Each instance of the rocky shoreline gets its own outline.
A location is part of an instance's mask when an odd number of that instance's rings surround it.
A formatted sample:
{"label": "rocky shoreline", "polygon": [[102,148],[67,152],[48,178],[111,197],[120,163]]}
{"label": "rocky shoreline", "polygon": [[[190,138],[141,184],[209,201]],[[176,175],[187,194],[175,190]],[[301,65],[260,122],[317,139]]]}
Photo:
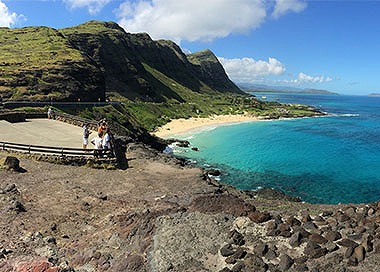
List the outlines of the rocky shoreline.
{"label": "rocky shoreline", "polygon": [[[129,147],[127,155],[130,169],[110,171],[65,165],[59,165],[22,158],[19,166],[26,170],[22,173],[1,169],[0,174],[0,230],[0,271],[78,271],[82,272],[99,271],[377,271],[380,264],[380,203],[350,205],[321,205],[301,203],[268,189],[256,192],[243,192],[209,178],[208,173],[199,169],[186,166],[183,161],[160,153],[140,144],[134,144]],[[2,159],[8,154],[0,153]]]}

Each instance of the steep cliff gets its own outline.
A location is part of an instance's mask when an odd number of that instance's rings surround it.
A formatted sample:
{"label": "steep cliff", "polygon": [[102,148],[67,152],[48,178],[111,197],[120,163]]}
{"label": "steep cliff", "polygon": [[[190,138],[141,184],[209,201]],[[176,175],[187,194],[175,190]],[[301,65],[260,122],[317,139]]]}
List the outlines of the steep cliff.
{"label": "steep cliff", "polygon": [[3,100],[33,100],[90,101],[104,100],[107,94],[116,94],[129,99],[155,102],[174,101],[183,102],[187,101],[190,93],[205,93],[209,94],[222,92],[241,93],[240,89],[230,81],[223,68],[211,51],[207,50],[187,56],[182,51],[174,42],[164,40],[154,41],[146,33],[134,34],[127,33],[115,23],[109,22],[91,21],[74,27],[57,30],[46,27],[30,27],[18,29],[0,28],[0,94]]}
{"label": "steep cliff", "polygon": [[27,28],[16,29],[0,28],[0,95],[3,100],[27,100],[38,101],[36,100],[48,101],[52,99],[64,101],[67,100],[75,101],[78,99],[90,101],[94,101],[105,98],[105,90],[104,77],[102,72],[95,62],[85,54],[73,47],[67,39],[58,31],[54,29],[46,27],[25,27]]}
{"label": "steep cliff", "polygon": [[216,89],[220,92],[228,92],[243,93],[228,77],[225,72],[223,67],[218,60],[214,53],[208,49],[191,54],[187,56],[189,61],[193,64],[193,68],[196,72],[198,78],[206,84],[212,88]]}

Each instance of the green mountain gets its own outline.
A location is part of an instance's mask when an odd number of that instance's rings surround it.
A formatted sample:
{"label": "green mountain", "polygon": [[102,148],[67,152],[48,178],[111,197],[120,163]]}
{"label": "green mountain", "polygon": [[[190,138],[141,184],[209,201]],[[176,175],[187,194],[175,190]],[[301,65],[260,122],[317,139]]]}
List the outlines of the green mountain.
{"label": "green mountain", "polygon": [[174,42],[164,40],[154,41],[146,34],[130,34],[115,23],[110,22],[90,21],[77,26],[58,30],[46,27],[29,27],[17,29],[0,28],[0,94],[3,100],[64,101],[104,101],[107,96],[123,97],[132,100],[159,102],[174,101],[183,102],[188,101],[192,93],[210,94],[223,93],[243,93],[238,87],[230,81],[222,66],[211,51],[206,50],[187,56],[182,51]]}

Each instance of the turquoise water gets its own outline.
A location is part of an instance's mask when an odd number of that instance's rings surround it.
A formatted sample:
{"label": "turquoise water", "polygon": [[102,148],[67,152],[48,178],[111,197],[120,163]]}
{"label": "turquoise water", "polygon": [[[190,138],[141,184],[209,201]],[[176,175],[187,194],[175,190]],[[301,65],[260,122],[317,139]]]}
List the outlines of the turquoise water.
{"label": "turquoise water", "polygon": [[196,160],[198,165],[208,165],[222,169],[221,182],[230,184],[240,189],[249,190],[268,187],[279,189],[290,195],[300,197],[304,201],[315,203],[359,203],[376,201],[380,199],[380,98],[374,97],[319,95],[265,94],[268,100],[274,100],[286,103],[301,103],[315,106],[331,114],[329,117],[263,121],[224,126],[184,137],[188,139],[192,145],[199,148],[199,152],[191,151],[184,153],[186,157]]}

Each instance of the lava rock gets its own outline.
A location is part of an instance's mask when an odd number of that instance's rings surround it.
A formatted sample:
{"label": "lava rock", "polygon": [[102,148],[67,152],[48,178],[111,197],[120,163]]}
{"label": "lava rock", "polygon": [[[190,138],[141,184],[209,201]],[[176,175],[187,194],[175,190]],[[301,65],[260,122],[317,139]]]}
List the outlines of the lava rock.
{"label": "lava rock", "polygon": [[314,224],[314,223],[310,221],[305,221],[303,225],[304,229],[312,231],[315,231],[317,229],[319,228]]}
{"label": "lava rock", "polygon": [[240,247],[238,248],[237,248],[235,252],[232,256],[237,259],[242,259],[246,256],[247,252]]}
{"label": "lava rock", "polygon": [[26,209],[22,203],[18,200],[13,200],[11,203],[10,211],[11,210],[17,211],[15,212],[17,213],[26,212]]}
{"label": "lava rock", "polygon": [[253,211],[248,214],[248,218],[250,218],[253,222],[258,223],[262,223],[267,221],[271,219],[271,215],[269,213],[265,212]]}
{"label": "lava rock", "polygon": [[325,244],[327,241],[327,239],[320,235],[316,233],[314,233],[310,235],[309,238],[311,240],[319,244]]}
{"label": "lava rock", "polygon": [[268,264],[265,263],[259,256],[252,254],[248,254],[244,260],[246,271],[265,272],[268,270]]}
{"label": "lava rock", "polygon": [[354,249],[354,251],[353,255],[358,261],[359,262],[363,261],[365,257],[365,248],[361,245],[360,245]]}
{"label": "lava rock", "polygon": [[278,267],[280,271],[288,271],[290,267],[294,264],[294,260],[290,257],[287,255],[285,254],[280,256],[280,261]]}
{"label": "lava rock", "polygon": [[326,248],[328,252],[332,252],[337,250],[339,249],[339,245],[338,247],[334,242],[330,241],[328,241],[325,245]]}
{"label": "lava rock", "polygon": [[13,171],[22,173],[26,172],[26,170],[20,167],[20,162],[18,158],[11,156],[7,156],[4,162],[3,168],[6,170],[13,170]]}
{"label": "lava rock", "polygon": [[265,255],[268,251],[268,245],[266,244],[260,243],[256,245],[255,245],[253,249],[253,252],[259,256],[261,257]]}
{"label": "lava rock", "polygon": [[234,252],[233,248],[231,244],[227,244],[221,248],[220,251],[220,252],[223,257],[227,257],[233,255],[234,253]]}
{"label": "lava rock", "polygon": [[235,230],[232,230],[230,233],[229,238],[233,240],[232,241],[233,244],[241,246],[245,244],[245,242],[244,238],[242,234]]}
{"label": "lava rock", "polygon": [[344,247],[356,247],[359,245],[356,242],[346,238],[343,238],[345,239],[341,239],[343,240],[336,242],[340,245]]}
{"label": "lava rock", "polygon": [[6,193],[18,193],[18,190],[16,184],[12,183],[13,184],[7,184],[3,190]]}
{"label": "lava rock", "polygon": [[294,217],[289,217],[286,221],[289,225],[293,227],[294,226],[300,226],[301,224],[301,222],[297,219]]}
{"label": "lava rock", "polygon": [[208,175],[215,176],[220,176],[221,174],[220,170],[216,169],[209,169],[211,170],[207,170],[206,172]]}
{"label": "lava rock", "polygon": [[304,250],[304,254],[305,254],[311,257],[309,258],[313,258],[315,259],[323,256],[327,254],[327,249],[325,248],[320,247],[317,243],[313,241],[309,241],[306,246]]}
{"label": "lava rock", "polygon": [[334,241],[338,240],[342,238],[341,234],[337,231],[330,231],[325,234],[325,238],[330,241]]}
{"label": "lava rock", "polygon": [[298,247],[301,243],[302,236],[301,235],[299,231],[296,232],[291,236],[289,240],[289,244],[293,247]]}

